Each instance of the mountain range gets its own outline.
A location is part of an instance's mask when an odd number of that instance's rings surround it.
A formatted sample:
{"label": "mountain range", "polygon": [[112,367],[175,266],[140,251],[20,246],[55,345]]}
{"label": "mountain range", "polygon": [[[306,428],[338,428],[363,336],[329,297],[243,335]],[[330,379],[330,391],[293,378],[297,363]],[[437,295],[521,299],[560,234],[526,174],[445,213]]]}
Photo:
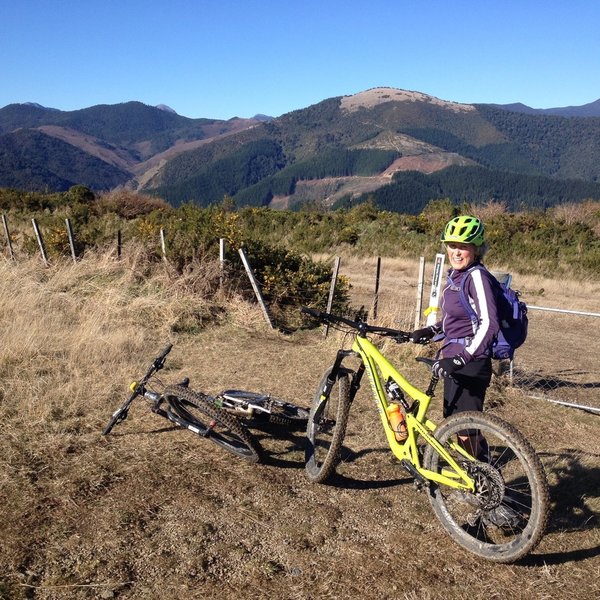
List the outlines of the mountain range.
{"label": "mountain range", "polygon": [[536,109],[520,104],[463,104],[436,98],[423,93],[390,88],[375,88],[349,96],[332,97],[314,105],[273,118],[261,114],[249,119],[192,119],[178,115],[166,105],[152,107],[139,102],[96,106],[74,111],[60,111],[32,103],[8,105],[0,110],[0,187],[60,191],[80,183],[96,191],[126,188],[160,196],[175,205],[190,201],[205,205],[222,201],[224,196],[232,196],[238,205],[298,206],[308,202],[327,207],[345,206],[371,198],[384,208],[416,213],[431,199],[445,197],[482,202],[492,199],[503,200],[510,206],[541,206],[600,197],[600,100],[578,107]]}

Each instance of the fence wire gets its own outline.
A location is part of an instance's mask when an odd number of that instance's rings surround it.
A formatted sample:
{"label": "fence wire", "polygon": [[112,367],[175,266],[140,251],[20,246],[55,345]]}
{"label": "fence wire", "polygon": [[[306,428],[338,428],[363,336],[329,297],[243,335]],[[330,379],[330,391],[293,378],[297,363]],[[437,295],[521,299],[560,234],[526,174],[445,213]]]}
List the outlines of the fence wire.
{"label": "fence wire", "polygon": [[[528,314],[529,320],[528,338],[523,346],[517,350],[512,365],[507,361],[494,361],[494,370],[497,376],[505,378],[507,382],[527,395],[554,401],[591,407],[593,412],[600,411],[600,346],[599,329],[600,321],[598,316],[530,310]],[[417,299],[417,273],[406,272],[399,277],[396,272],[391,276],[384,260],[378,302],[378,320],[410,331],[415,325],[415,311]],[[364,273],[356,277],[356,266],[347,272],[352,284],[352,297],[354,304],[365,306],[367,310],[372,310],[374,291],[375,264],[372,260],[373,265],[365,265]],[[426,265],[423,307],[427,305],[433,265]],[[340,272],[346,273],[343,260]],[[419,324],[424,326],[424,317]]]}
{"label": "fence wire", "polygon": [[513,385],[530,395],[544,397],[548,399],[588,406],[600,410],[600,342],[598,338],[598,317],[588,316],[529,310],[529,336],[524,345],[516,351],[513,367]]}

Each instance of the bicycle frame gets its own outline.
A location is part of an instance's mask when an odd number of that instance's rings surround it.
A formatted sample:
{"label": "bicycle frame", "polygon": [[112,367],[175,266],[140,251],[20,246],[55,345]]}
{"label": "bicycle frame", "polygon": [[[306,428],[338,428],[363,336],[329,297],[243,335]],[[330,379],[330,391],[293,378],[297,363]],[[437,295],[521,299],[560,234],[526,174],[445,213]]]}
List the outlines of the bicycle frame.
{"label": "bicycle frame", "polygon": [[[339,350],[330,377],[332,386],[339,371],[352,373],[350,396],[352,401],[360,385],[362,375],[366,370],[371,386],[374,400],[391,450],[398,459],[411,466],[422,479],[435,482],[452,488],[472,491],[476,488],[473,479],[445,450],[432,435],[436,428],[435,424],[426,417],[432,397],[412,385],[402,376],[369,339],[360,335],[356,335],[351,350]],[[413,401],[411,405],[406,405],[406,424],[408,435],[406,441],[398,442],[387,418],[388,401],[382,382],[386,382],[390,379],[396,382],[404,394],[408,395]],[[445,473],[438,473],[427,469],[422,465],[417,444],[419,436],[435,449],[446,463]],[[342,361],[349,355],[359,356],[361,362],[356,372],[342,367]],[[469,461],[476,460],[455,441],[451,446]],[[323,401],[327,399],[331,386],[327,385],[320,396]]]}

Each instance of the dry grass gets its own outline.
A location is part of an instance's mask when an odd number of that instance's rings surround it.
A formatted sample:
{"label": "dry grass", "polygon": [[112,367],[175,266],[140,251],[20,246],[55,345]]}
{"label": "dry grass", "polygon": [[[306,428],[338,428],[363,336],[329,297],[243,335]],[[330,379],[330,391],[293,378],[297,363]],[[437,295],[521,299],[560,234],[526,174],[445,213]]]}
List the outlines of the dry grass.
{"label": "dry grass", "polygon": [[[199,265],[182,280],[175,281],[166,269],[150,269],[140,254],[123,265],[101,254],[77,264],[43,268],[36,262],[0,263],[3,343],[0,353],[0,599],[127,598],[403,598],[408,600],[469,597],[490,599],[591,598],[599,595],[600,456],[594,444],[600,432],[598,417],[525,398],[516,390],[494,389],[495,411],[520,427],[538,448],[549,474],[554,512],[549,531],[535,554],[519,565],[500,566],[484,563],[456,548],[435,522],[424,494],[416,491],[388,453],[366,387],[356,399],[346,445],[353,451],[332,486],[309,485],[303,474],[303,433],[254,430],[268,454],[267,465],[246,465],[209,443],[168,426],[140,404],[133,407],[130,418],[105,439],[99,435],[111,412],[125,399],[128,381],[142,373],[152,357],[168,340],[175,344],[161,377],[167,381],[189,375],[193,386],[213,393],[229,386],[269,392],[308,406],[317,380],[342,340],[336,332],[326,339],[317,331],[284,335],[268,329],[258,308],[236,299],[219,298],[210,283],[215,274],[209,265]],[[387,260],[382,265],[381,323],[413,320],[416,264]],[[344,261],[341,268],[353,279],[357,298],[367,306],[374,281],[374,261]],[[522,290],[545,288],[544,302],[581,304],[567,284],[535,279],[522,281]],[[390,353],[418,384],[427,376],[411,359],[411,348],[389,347]],[[581,340],[590,324],[573,325],[568,335]],[[597,294],[594,282],[583,282],[578,289]],[[545,355],[556,354],[556,341],[550,337]]]}

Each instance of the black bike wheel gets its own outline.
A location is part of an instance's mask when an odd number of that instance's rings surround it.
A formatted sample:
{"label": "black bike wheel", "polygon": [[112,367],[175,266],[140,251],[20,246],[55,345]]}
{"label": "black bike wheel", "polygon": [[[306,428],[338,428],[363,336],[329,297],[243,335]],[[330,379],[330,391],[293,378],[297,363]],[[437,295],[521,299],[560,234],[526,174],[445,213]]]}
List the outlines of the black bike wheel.
{"label": "black bike wheel", "polygon": [[[475,493],[457,491],[449,487],[432,483],[429,490],[432,508],[437,517],[452,539],[468,551],[488,560],[504,563],[514,562],[531,552],[539,543],[544,533],[548,517],[549,492],[543,465],[529,442],[512,426],[494,415],[476,412],[462,412],[449,417],[435,430],[435,436],[456,461],[474,478],[476,485]],[[457,451],[450,448],[448,442],[456,439],[458,433],[464,434],[469,430],[478,430],[485,438],[489,446],[488,456],[485,462],[467,461]],[[423,457],[424,467],[436,472],[442,472],[447,464],[428,444]]]}
{"label": "black bike wheel", "polygon": [[322,393],[331,370],[328,370],[324,376],[317,390],[310,410],[307,427],[307,439],[305,455],[305,468],[308,479],[313,482],[321,483],[327,480],[334,472],[340,460],[340,453],[346,430],[350,408],[349,389],[349,376],[345,373],[339,373],[327,399],[321,400]]}
{"label": "black bike wheel", "polygon": [[291,428],[298,428],[306,426],[308,419],[309,411],[292,403],[274,398],[270,398],[268,403],[270,410],[268,414],[268,421],[273,424],[280,425]]}
{"label": "black bike wheel", "polygon": [[109,434],[117,423],[125,419],[128,414],[122,410],[124,409],[120,409],[114,413],[106,427],[104,429],[102,433],[105,436]]}
{"label": "black bike wheel", "polygon": [[304,428],[308,420],[309,411],[290,402],[264,394],[254,392],[238,390],[226,390],[219,395],[223,400],[222,407],[239,417],[246,417],[250,414],[257,423],[269,423],[284,426],[291,429]]}
{"label": "black bike wheel", "polygon": [[259,443],[236,417],[217,407],[209,396],[180,386],[171,386],[166,388],[163,394],[177,415],[200,430],[200,436],[208,439],[228,451],[254,464],[260,460],[262,453]]}

